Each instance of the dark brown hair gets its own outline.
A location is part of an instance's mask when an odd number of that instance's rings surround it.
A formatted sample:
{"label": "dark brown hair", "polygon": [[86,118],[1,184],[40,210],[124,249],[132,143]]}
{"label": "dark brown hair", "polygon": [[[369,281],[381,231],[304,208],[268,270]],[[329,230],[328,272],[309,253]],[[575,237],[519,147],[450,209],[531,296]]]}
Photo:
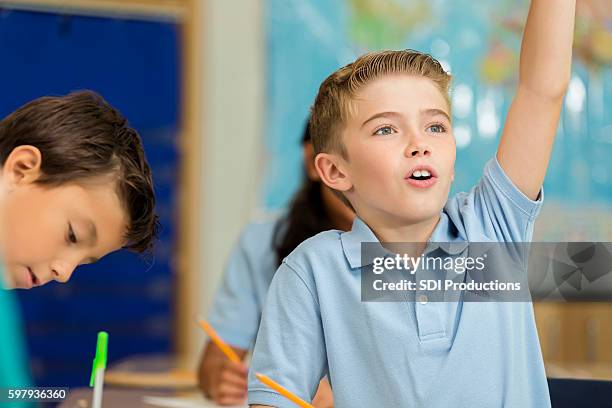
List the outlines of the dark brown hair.
{"label": "dark brown hair", "polygon": [[[273,242],[276,255],[277,266],[281,264],[282,260],[294,250],[300,243],[313,236],[321,232],[335,228],[334,224],[329,215],[324,203],[321,190],[322,185],[320,181],[315,181],[304,175],[302,184],[299,190],[295,195],[292,200],[286,215],[276,224],[274,233]],[[302,141],[302,146],[307,143],[311,143],[309,127],[307,122],[304,131]]]}
{"label": "dark brown hair", "polygon": [[155,202],[151,172],[146,160],[141,140],[137,132],[128,125],[126,119],[99,95],[91,91],[81,91],[58,97],[41,97],[24,105],[0,121],[0,164],[4,164],[11,152],[18,146],[30,145],[39,149],[42,157],[41,176],[36,182],[43,185],[56,186],[111,175],[117,184],[116,191],[128,217],[128,226],[125,234],[126,248],[138,252],[144,252],[151,249],[158,232],[158,217],[154,212]]}

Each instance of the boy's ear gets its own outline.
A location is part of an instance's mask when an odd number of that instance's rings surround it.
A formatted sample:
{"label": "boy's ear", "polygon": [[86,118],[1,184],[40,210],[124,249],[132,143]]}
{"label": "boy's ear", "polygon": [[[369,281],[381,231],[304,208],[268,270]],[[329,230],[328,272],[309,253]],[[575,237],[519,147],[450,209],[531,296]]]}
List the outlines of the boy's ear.
{"label": "boy's ear", "polygon": [[3,167],[2,176],[9,185],[29,184],[37,180],[41,174],[42,156],[40,150],[34,146],[26,145],[22,145],[13,149],[5,161]]}
{"label": "boy's ear", "polygon": [[315,158],[314,162],[316,170],[321,180],[329,187],[335,190],[343,192],[350,190],[353,186],[350,177],[345,170],[341,159],[336,155],[325,153],[319,153]]}

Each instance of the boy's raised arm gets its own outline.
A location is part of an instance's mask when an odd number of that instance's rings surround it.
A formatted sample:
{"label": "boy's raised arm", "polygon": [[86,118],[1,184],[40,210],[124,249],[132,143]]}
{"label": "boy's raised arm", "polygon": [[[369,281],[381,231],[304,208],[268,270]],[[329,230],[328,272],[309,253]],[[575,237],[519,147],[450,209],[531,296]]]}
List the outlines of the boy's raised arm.
{"label": "boy's raised arm", "polygon": [[570,79],[572,48],[576,0],[532,0],[529,11],[521,47],[519,81],[517,93],[511,105],[498,149],[497,158],[504,171],[518,188],[530,199],[535,200],[543,183],[548,165],[564,96]]}

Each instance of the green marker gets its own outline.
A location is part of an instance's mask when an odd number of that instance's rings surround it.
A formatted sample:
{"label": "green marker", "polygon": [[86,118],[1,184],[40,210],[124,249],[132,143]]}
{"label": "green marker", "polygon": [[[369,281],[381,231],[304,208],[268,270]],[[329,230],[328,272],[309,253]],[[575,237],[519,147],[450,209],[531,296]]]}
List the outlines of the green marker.
{"label": "green marker", "polygon": [[90,387],[94,387],[92,401],[92,408],[101,408],[104,376],[107,360],[108,332],[101,331],[98,333],[95,359],[94,357],[92,371],[90,379]]}

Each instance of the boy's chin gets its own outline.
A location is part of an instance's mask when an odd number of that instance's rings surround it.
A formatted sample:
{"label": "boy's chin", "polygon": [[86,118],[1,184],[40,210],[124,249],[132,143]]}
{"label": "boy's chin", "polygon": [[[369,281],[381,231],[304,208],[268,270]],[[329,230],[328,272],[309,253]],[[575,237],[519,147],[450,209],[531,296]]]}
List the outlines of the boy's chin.
{"label": "boy's chin", "polygon": [[23,272],[18,268],[16,270],[5,265],[4,273],[2,279],[2,288],[6,290],[21,289],[30,289],[35,286],[30,278],[27,276],[27,272]]}
{"label": "boy's chin", "polygon": [[399,217],[405,220],[407,223],[414,224],[420,223],[438,217],[443,207],[438,208],[437,206],[432,206],[434,207],[420,208],[416,209],[412,207],[403,208]]}
{"label": "boy's chin", "polygon": [[3,274],[2,278],[0,281],[0,288],[4,290],[8,290],[17,289],[14,282],[9,276],[6,272],[4,273]]}

